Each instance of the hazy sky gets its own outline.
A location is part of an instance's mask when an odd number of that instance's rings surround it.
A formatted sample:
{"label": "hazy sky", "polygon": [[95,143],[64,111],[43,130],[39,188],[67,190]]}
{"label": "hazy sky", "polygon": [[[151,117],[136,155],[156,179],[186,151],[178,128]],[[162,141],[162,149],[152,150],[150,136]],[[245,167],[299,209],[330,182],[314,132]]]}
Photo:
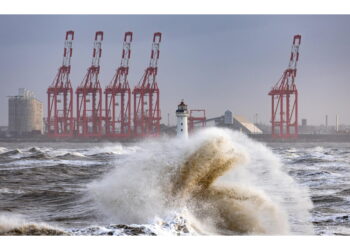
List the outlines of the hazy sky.
{"label": "hazy sky", "polygon": [[7,96],[17,95],[18,88],[24,87],[34,91],[36,95],[45,105],[45,117],[47,112],[47,88],[51,83],[61,64],[65,31],[71,29],[75,31],[72,63],[71,78],[74,89],[80,84],[91,62],[92,46],[94,33],[98,30],[105,31],[104,37],[100,79],[103,88],[109,83],[120,61],[123,35],[125,31],[133,31],[132,56],[130,63],[129,81],[132,88],[137,84],[148,64],[153,33],[159,31],[163,33],[159,65],[158,80],[161,96],[162,122],[167,123],[167,113],[170,113],[171,123],[174,123],[176,106],[183,97],[191,109],[206,108],[208,118],[222,115],[227,108],[235,114],[242,115],[252,120],[257,112],[259,121],[269,123],[271,102],[268,92],[281,76],[288,63],[293,35],[301,33],[300,60],[298,66],[297,85],[299,92],[299,118],[308,118],[308,123],[318,125],[323,123],[327,113],[331,125],[335,123],[335,114],[339,115],[341,123],[350,123],[350,16],[270,16],[266,15],[192,16],[152,16],[124,15],[84,16],[80,15],[68,16],[25,16],[1,15],[0,20],[0,117],[0,125],[7,125],[8,115]]}

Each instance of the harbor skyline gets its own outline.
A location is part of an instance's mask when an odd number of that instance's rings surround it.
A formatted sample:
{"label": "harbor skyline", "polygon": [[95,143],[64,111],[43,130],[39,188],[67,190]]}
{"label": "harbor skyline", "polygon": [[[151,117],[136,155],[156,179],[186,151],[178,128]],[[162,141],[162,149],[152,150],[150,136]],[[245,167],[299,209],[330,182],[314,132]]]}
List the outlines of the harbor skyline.
{"label": "harbor skyline", "polygon": [[299,124],[304,117],[310,125],[324,124],[325,115],[329,115],[329,125],[333,124],[338,114],[340,124],[350,124],[350,118],[347,114],[349,88],[348,84],[350,47],[350,37],[346,23],[350,20],[348,16],[255,16],[180,16],[125,15],[57,16],[13,16],[0,16],[0,30],[5,35],[0,38],[0,52],[3,56],[0,62],[0,85],[2,89],[0,108],[0,125],[7,125],[7,97],[12,95],[20,88],[30,88],[44,104],[44,115],[47,116],[47,102],[46,91],[53,79],[62,60],[63,35],[67,29],[75,30],[74,53],[72,59],[71,77],[73,88],[77,87],[81,82],[90,62],[93,35],[96,30],[103,30],[105,34],[101,62],[100,82],[103,88],[109,84],[120,61],[121,43],[124,32],[133,31],[132,57],[130,61],[129,83],[132,88],[138,83],[148,62],[150,50],[150,42],[153,32],[160,31],[163,35],[159,65],[158,82],[161,93],[161,100],[162,123],[167,124],[167,114],[170,113],[170,123],[175,124],[174,106],[183,98],[187,100],[190,109],[202,108],[207,109],[207,118],[216,117],[228,109],[235,114],[242,115],[253,121],[257,113],[261,122],[269,124],[270,118],[270,97],[266,94],[281,76],[288,63],[292,36],[296,34],[302,34],[296,83],[299,91]]}

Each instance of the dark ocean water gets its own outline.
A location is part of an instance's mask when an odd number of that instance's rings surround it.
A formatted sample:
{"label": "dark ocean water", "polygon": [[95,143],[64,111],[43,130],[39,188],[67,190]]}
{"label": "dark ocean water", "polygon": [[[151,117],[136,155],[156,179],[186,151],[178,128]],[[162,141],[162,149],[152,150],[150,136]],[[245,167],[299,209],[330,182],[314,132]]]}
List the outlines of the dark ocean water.
{"label": "dark ocean water", "polygon": [[[158,218],[148,223],[121,223],[116,219],[111,219],[110,213],[106,213],[97,205],[88,187],[92,182],[102,182],[116,168],[144,150],[141,145],[134,144],[124,145],[113,143],[1,143],[0,148],[0,234],[60,234],[83,235],[156,235],[161,234],[180,235],[193,234],[189,228],[185,217],[178,215]],[[314,206],[310,209],[310,218],[313,229],[313,233],[321,235],[350,235],[350,144],[346,143],[332,144],[333,143],[273,144],[265,145],[258,143],[258,147],[268,148],[282,163],[282,171],[294,179],[298,185],[308,191],[309,198]],[[117,191],[111,185],[111,189],[103,189],[107,196]],[[293,225],[293,212],[289,212],[290,221]],[[135,174],[130,169],[130,178]],[[158,161],[156,156],[152,161]],[[143,209],[141,204],[139,210]]]}
{"label": "dark ocean water", "polygon": [[300,184],[309,188],[312,202],[314,207],[311,211],[314,229],[317,234],[338,235],[350,235],[350,143],[304,143],[302,144],[273,144],[269,145],[277,155],[279,155],[290,175]]}

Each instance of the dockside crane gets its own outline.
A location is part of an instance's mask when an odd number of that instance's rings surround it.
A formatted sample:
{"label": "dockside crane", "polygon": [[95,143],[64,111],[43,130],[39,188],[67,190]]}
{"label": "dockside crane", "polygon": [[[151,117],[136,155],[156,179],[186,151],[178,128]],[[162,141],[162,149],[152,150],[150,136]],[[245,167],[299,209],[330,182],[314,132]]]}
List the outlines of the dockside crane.
{"label": "dockside crane", "polygon": [[271,113],[272,137],[277,138],[298,138],[298,91],[295,82],[297,71],[297,65],[299,58],[299,48],[301,41],[301,35],[294,35],[290,59],[288,67],[284,72],[282,76],[269,93],[271,97]]}
{"label": "dockside crane", "polygon": [[63,61],[62,65],[59,69],[52,83],[47,91],[48,99],[48,107],[47,128],[47,132],[49,137],[69,137],[73,136],[74,129],[73,106],[73,90],[71,85],[70,76],[71,67],[72,47],[73,42],[74,38],[74,31],[67,31],[66,33],[64,46]]}
{"label": "dockside crane", "polygon": [[93,48],[92,62],[83,80],[80,85],[76,90],[77,111],[76,124],[77,122],[76,132],[77,136],[84,137],[101,137],[103,133],[102,128],[102,122],[103,118],[102,113],[102,91],[99,79],[100,65],[100,59],[102,54],[102,50],[103,32],[99,31],[95,33],[94,47]]}
{"label": "dockside crane", "polygon": [[115,74],[112,80],[105,90],[105,114],[106,136],[111,137],[122,138],[126,138],[130,137],[132,132],[131,125],[131,92],[128,80],[129,64],[131,53],[131,45],[133,34],[132,32],[126,32],[124,35],[122,57],[120,65],[117,69]]}
{"label": "dockside crane", "polygon": [[159,32],[154,33],[150,60],[148,68],[145,71],[141,79],[133,91],[133,102],[134,107],[133,118],[133,136],[138,137],[154,136],[158,136],[160,132],[160,123],[161,117],[160,108],[159,91],[158,84],[156,79],[158,70],[158,61],[160,53],[160,48],[159,48],[162,36],[163,35]]}
{"label": "dockside crane", "polygon": [[196,127],[200,127],[204,128],[206,125],[206,113],[205,109],[191,109],[190,112],[188,120],[188,126],[189,132],[193,132],[194,131]]}

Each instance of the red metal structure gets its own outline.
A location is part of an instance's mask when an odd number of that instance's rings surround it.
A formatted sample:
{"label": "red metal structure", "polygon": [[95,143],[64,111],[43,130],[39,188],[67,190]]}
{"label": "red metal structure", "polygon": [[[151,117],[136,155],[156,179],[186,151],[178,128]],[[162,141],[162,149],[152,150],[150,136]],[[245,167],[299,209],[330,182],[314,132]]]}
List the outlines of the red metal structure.
{"label": "red metal structure", "polygon": [[103,133],[102,130],[102,91],[99,80],[100,62],[101,55],[102,51],[101,47],[103,39],[103,31],[98,31],[95,35],[94,47],[93,50],[92,63],[88,70],[88,71],[79,87],[78,87],[76,91],[77,105],[77,115],[76,119],[77,125],[77,135],[83,137],[101,137]]}
{"label": "red metal structure", "polygon": [[189,131],[193,131],[196,127],[205,127],[206,125],[206,117],[205,110],[203,109],[197,109],[195,110],[190,110],[190,115],[188,119],[189,127]]}
{"label": "red metal structure", "polygon": [[133,132],[134,136],[138,137],[153,136],[158,136],[160,132],[160,123],[161,117],[159,103],[159,90],[158,85],[156,79],[158,67],[158,61],[160,53],[159,47],[161,40],[161,32],[156,32],[158,33],[154,33],[153,40],[151,55],[149,66],[146,70],[140,81],[133,91],[134,103],[134,118],[133,116],[134,124],[134,128]]}
{"label": "red metal structure", "polygon": [[284,72],[280,79],[268,94],[271,96],[272,102],[272,114],[271,118],[272,128],[272,137],[279,138],[298,138],[298,92],[296,86],[295,81],[297,70],[297,64],[299,57],[299,48],[301,41],[301,35],[295,35],[293,39],[293,43],[291,53],[291,55],[288,67]]}
{"label": "red metal structure", "polygon": [[53,137],[68,137],[73,136],[74,127],[73,108],[73,90],[71,85],[70,76],[71,63],[72,51],[72,45],[74,38],[74,31],[67,31],[66,33],[63,57],[63,63],[55,77],[53,82],[47,91],[48,97],[48,113],[47,124],[48,136]]}
{"label": "red metal structure", "polygon": [[127,78],[129,69],[129,66],[128,66],[131,53],[131,49],[130,48],[132,40],[133,32],[125,32],[124,38],[122,56],[121,62],[112,80],[105,90],[105,106],[106,132],[106,136],[110,137],[114,137],[123,138],[131,136],[131,111],[130,107],[131,93],[129,85]]}

